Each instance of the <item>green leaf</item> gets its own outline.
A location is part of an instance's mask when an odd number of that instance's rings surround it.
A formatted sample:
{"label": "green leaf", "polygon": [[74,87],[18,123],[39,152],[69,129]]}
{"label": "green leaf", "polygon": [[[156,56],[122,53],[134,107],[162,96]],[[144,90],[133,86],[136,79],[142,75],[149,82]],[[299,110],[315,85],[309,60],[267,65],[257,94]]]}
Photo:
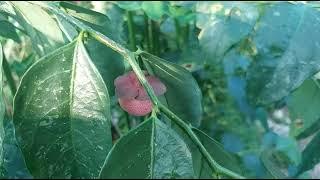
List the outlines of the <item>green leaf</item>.
{"label": "green leaf", "polygon": [[224,56],[229,49],[233,45],[237,43],[241,40],[248,35],[251,30],[251,26],[236,19],[231,18],[227,20],[221,20],[211,21],[201,32],[198,37],[200,42],[201,46],[204,50],[208,54],[209,62],[219,62]]}
{"label": "green leaf", "polygon": [[[170,5],[169,8],[168,13],[172,18],[176,18],[178,20],[180,25],[185,25],[191,22],[191,21],[195,20],[196,16],[196,13],[192,12],[192,10],[188,7],[178,6]],[[171,1],[170,3],[172,3]]]}
{"label": "green leaf", "polygon": [[[114,95],[114,82],[115,78],[123,74],[125,69],[122,56],[105,45],[95,40],[90,38],[85,45],[91,59],[97,68],[101,75],[108,89],[109,95],[112,96]],[[109,37],[114,37],[118,41],[120,37],[116,38],[114,30],[111,25],[108,17],[100,13],[95,12],[75,5],[69,3],[61,2],[61,6],[67,9],[67,12],[81,20],[94,29],[100,32]],[[65,31],[66,36],[72,37],[76,36],[76,29],[68,24],[67,22],[64,22],[62,18],[60,18],[61,24],[64,23]]]}
{"label": "green leaf", "polygon": [[[4,118],[5,108],[3,97],[3,85],[2,68],[3,54],[2,50],[2,46],[0,43],[0,170],[2,169],[3,163],[3,149],[4,131],[3,122]],[[0,175],[1,178],[3,175],[1,170]]]}
{"label": "green leaf", "polygon": [[200,27],[201,31],[198,37],[200,45],[207,54],[207,61],[215,63],[220,62],[228,51],[234,46],[249,35],[250,32],[252,31],[258,17],[257,9],[254,5],[250,4],[235,2],[223,2],[222,4],[215,2],[210,2],[210,4],[206,6],[201,8],[201,5],[198,6],[198,12],[204,8],[214,7],[218,9],[220,8],[224,15],[218,16],[210,11],[210,16],[204,19],[204,24]]}
{"label": "green leaf", "polygon": [[149,18],[155,21],[161,20],[161,19],[168,11],[168,6],[166,2],[158,1],[144,1],[141,6],[142,8]]}
{"label": "green leaf", "polygon": [[[316,50],[320,47],[320,18],[319,20],[320,12],[305,4],[292,4],[285,2],[273,3],[266,8],[263,15],[260,19],[257,25],[255,34],[252,38],[257,50],[257,55],[248,72],[248,92],[250,101],[256,105],[263,104],[268,104],[280,100],[302,84],[305,80],[320,70],[320,65],[319,61],[320,57],[320,52]],[[306,37],[313,40],[311,41],[306,41]]]}
{"label": "green leaf", "polygon": [[142,2],[136,1],[117,1],[116,3],[120,8],[130,11],[135,11],[141,9],[141,6]]}
{"label": "green leaf", "polygon": [[[215,161],[224,167],[228,169],[241,174],[242,170],[240,169],[240,165],[236,158],[232,155],[224,150],[222,145],[206,134],[198,129],[194,128],[193,129],[194,133],[195,132],[199,139]],[[195,144],[188,144],[191,145],[191,146],[194,165],[195,174],[197,178],[212,178],[213,172],[208,163],[208,162],[196,146]]]}
{"label": "green leaf", "polygon": [[10,23],[10,22],[2,20],[0,20],[1,27],[0,30],[0,36],[11,39],[17,42],[18,43],[22,42],[21,41],[16,31],[15,30],[15,26]]}
{"label": "green leaf", "polygon": [[79,35],[78,34],[78,33],[75,27],[73,26],[59,14],[55,14],[56,18],[60,28],[68,41],[69,42],[70,42]]}
{"label": "green leaf", "polygon": [[179,117],[186,122],[190,123],[197,128],[200,125],[202,116],[202,106],[201,102],[202,96],[200,89],[196,81],[193,77],[189,71],[178,65],[164,60],[160,58],[145,52],[140,53],[142,59],[147,62],[150,66],[155,76],[156,76],[166,85],[167,91],[164,95],[167,104],[170,110],[176,114]]}
{"label": "green leaf", "polygon": [[299,150],[299,148],[297,142],[294,138],[290,137],[283,137],[279,136],[277,139],[276,145],[275,149],[278,151],[283,152],[291,161],[294,165],[298,165],[301,161],[301,154]]}
{"label": "green leaf", "polygon": [[12,120],[6,117],[5,117],[4,121],[4,125],[5,133],[3,144],[3,155],[4,161],[3,163],[4,177],[9,179],[26,178],[32,178],[25,164],[24,158],[20,149],[16,141],[14,129],[14,126]]}
{"label": "green leaf", "polygon": [[262,152],[260,157],[263,164],[267,171],[266,171],[269,177],[269,178],[278,179],[285,179],[286,177],[286,175],[282,172],[279,169],[278,165],[274,162],[275,160],[275,158],[273,156],[274,151],[269,149],[267,149]]}
{"label": "green leaf", "polygon": [[300,166],[299,164],[299,169],[297,174],[301,174],[303,172],[311,169],[317,164],[320,162],[320,156],[319,152],[320,146],[320,132],[318,132],[313,138],[310,143],[306,146],[302,153],[302,160]]}
{"label": "green leaf", "polygon": [[82,42],[78,40],[67,45],[42,58],[29,69],[25,74],[22,79],[14,100],[14,111],[13,120],[15,127],[18,144],[21,148],[26,161],[27,166],[34,178],[94,178],[98,176],[104,161],[112,145],[111,136],[111,126],[110,101],[106,86],[96,68],[88,55]]}
{"label": "green leaf", "polygon": [[[209,179],[221,177],[223,178],[227,178],[229,177],[222,174],[218,174],[215,170],[211,168],[207,159],[203,155],[196,144],[192,141],[187,133],[179,126],[171,121],[168,117],[164,115],[162,120],[168,124],[170,124],[171,128],[175,130],[186,143],[192,155],[193,165],[194,170],[195,178],[202,179]],[[225,151],[222,145],[218,142],[200,130],[196,128],[192,128],[192,129],[211,156],[217,163],[226,168],[239,174],[243,173],[239,162],[238,161],[236,156]]]}
{"label": "green leaf", "polygon": [[87,45],[86,43],[86,47],[91,58],[101,75],[108,89],[109,95],[113,97],[115,89],[114,85],[114,81],[116,78],[124,73],[125,69],[122,56],[105,45],[99,42],[94,39],[89,39]]}
{"label": "green leaf", "polygon": [[4,114],[4,108],[5,110],[4,106],[3,97],[2,98],[3,92],[2,92],[3,90],[3,74],[2,70],[3,54],[2,46],[0,43],[0,122],[2,122]]}
{"label": "green leaf", "polygon": [[104,166],[103,170],[101,171],[100,178],[134,178],[132,179],[141,178],[159,179],[193,178],[193,171],[191,153],[181,138],[172,130],[155,117],[151,117],[136,128],[132,130],[126,135],[121,138],[114,146],[110,152]]}
{"label": "green leaf", "polygon": [[31,54],[25,58],[20,61],[22,62],[15,61],[10,65],[10,69],[14,69],[14,70],[20,78],[26,71],[27,71],[32,64],[36,61],[35,56],[35,54]]}
{"label": "green leaf", "polygon": [[65,43],[62,33],[58,25],[54,19],[45,11],[37,5],[24,1],[11,1],[11,5],[12,4],[16,12],[20,25],[24,27],[31,39],[34,47],[38,54],[41,56],[51,52]]}
{"label": "green leaf", "polygon": [[122,43],[122,38],[121,40],[120,34],[117,29],[114,29],[110,20],[107,16],[98,12],[87,9],[77,5],[66,2],[60,2],[60,6],[69,14],[81,21],[86,25],[103,34],[115,41],[119,43]]}
{"label": "green leaf", "polygon": [[[320,113],[318,109],[320,106],[320,91],[319,80],[307,79],[303,84],[290,95],[287,103],[290,114],[291,119],[300,124],[292,123],[295,125],[289,130],[293,130],[293,135],[299,139],[304,138],[314,133],[320,129]],[[301,124],[302,121],[302,126]]]}
{"label": "green leaf", "polygon": [[10,16],[14,18],[16,14],[13,8],[9,3],[2,1],[0,3],[0,14],[4,14]]}

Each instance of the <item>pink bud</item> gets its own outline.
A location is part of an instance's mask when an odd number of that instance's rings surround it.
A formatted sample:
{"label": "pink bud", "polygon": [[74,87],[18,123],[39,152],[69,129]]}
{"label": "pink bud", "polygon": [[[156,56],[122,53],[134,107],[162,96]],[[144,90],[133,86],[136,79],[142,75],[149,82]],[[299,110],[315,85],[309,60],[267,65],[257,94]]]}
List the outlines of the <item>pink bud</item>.
{"label": "pink bud", "polygon": [[[116,78],[114,83],[116,88],[116,94],[121,107],[130,114],[137,116],[143,116],[151,112],[152,110],[152,102],[151,102],[149,97],[133,71],[130,71],[130,72],[124,75],[120,76]],[[166,91],[166,87],[157,77],[148,75],[146,71],[144,71],[147,80],[150,84],[154,91],[157,96],[164,94]]]}
{"label": "pink bud", "polygon": [[119,101],[119,103],[122,108],[123,109],[130,114],[136,116],[142,116],[146,115],[152,111],[152,102],[149,100],[145,100],[127,99],[118,99]]}
{"label": "pink bud", "polygon": [[135,81],[131,79],[129,75],[123,75],[116,78],[114,83],[116,88],[115,90],[118,98],[126,98],[131,99],[137,97],[139,92],[138,93],[138,88],[135,83]]}
{"label": "pink bud", "polygon": [[[164,94],[166,91],[166,87],[157,77],[153,76],[146,76],[147,80],[153,89],[155,93],[156,97],[157,96]],[[141,87],[143,86],[139,87],[138,92],[139,90],[139,96],[136,98],[142,100],[149,99],[149,95],[148,97],[147,93],[143,87]]]}

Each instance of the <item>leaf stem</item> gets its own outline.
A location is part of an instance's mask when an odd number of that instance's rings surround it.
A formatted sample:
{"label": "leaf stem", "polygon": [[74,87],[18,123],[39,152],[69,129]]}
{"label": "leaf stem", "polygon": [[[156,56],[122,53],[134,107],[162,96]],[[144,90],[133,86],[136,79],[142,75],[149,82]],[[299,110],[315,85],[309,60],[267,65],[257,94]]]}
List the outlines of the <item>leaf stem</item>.
{"label": "leaf stem", "polygon": [[234,178],[240,179],[244,179],[244,177],[238,174],[223,167],[216,162],[211,156],[198,138],[189,126],[182,120],[172,112],[166,107],[160,103],[159,104],[159,110],[168,116],[188,134],[191,139],[198,147],[200,151],[205,157],[209,162],[209,165],[219,173],[222,173]]}

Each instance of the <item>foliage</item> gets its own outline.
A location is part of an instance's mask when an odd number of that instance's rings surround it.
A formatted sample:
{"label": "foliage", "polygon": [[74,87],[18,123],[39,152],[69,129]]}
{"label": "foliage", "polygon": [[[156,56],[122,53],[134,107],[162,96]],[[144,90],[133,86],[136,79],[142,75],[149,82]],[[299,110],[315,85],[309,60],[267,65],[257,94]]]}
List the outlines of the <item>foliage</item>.
{"label": "foliage", "polygon": [[68,2],[52,1],[48,2],[32,1],[1,1],[0,6],[0,106],[0,175],[4,178],[309,178],[320,178],[312,173],[319,162],[320,116],[318,112],[320,93],[319,75],[320,67],[320,19],[319,2],[254,2],[156,1],[74,1]]}

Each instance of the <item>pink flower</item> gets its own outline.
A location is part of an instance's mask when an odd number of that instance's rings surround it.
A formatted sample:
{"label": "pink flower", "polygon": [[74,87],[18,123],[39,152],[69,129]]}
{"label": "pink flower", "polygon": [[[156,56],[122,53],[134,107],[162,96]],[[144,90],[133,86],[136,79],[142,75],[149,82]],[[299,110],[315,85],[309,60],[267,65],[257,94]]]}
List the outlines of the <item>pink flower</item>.
{"label": "pink flower", "polygon": [[[146,115],[152,111],[152,103],[149,97],[133,71],[131,71],[124,75],[117,77],[114,82],[116,89],[115,89],[118,100],[120,105],[124,110],[130,114],[137,116],[142,116]],[[153,89],[157,96],[164,94],[166,91],[166,87],[157,77],[148,75],[147,76],[147,72],[144,72],[147,80]]]}

